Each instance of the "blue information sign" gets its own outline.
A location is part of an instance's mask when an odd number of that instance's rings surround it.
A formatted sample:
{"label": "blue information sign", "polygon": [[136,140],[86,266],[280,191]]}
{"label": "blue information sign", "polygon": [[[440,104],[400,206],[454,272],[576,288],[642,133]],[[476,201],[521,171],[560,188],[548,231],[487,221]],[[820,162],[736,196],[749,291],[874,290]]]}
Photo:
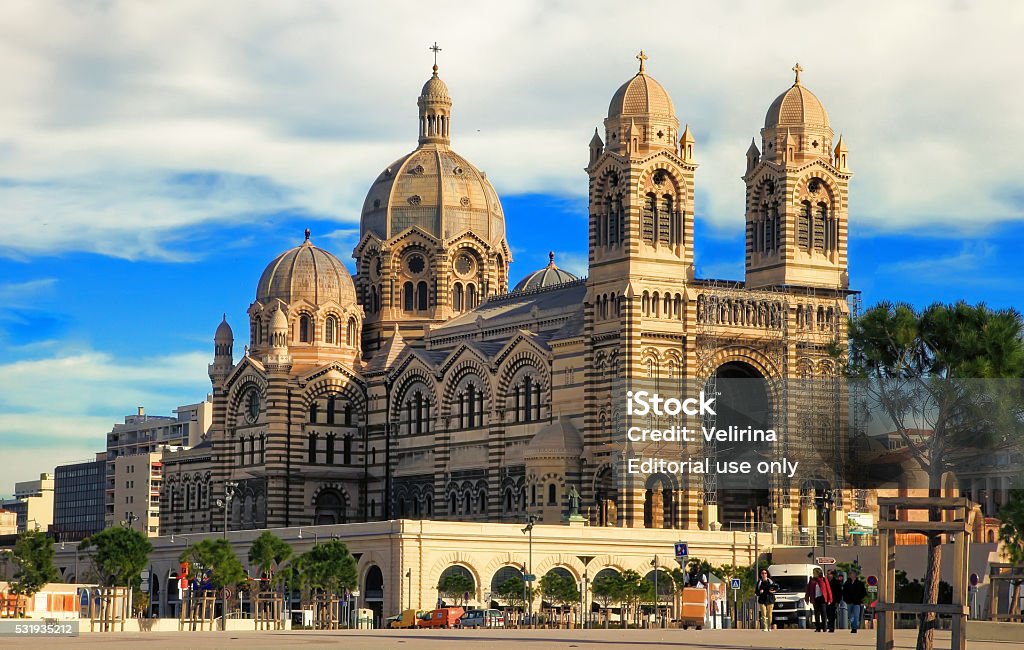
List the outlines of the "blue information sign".
{"label": "blue information sign", "polygon": [[685,542],[677,542],[674,547],[675,549],[675,556],[678,558],[688,557],[688,544]]}
{"label": "blue information sign", "polygon": [[736,590],[740,589],[741,585],[741,580],[738,578],[732,578],[731,581],[731,588],[735,590]]}

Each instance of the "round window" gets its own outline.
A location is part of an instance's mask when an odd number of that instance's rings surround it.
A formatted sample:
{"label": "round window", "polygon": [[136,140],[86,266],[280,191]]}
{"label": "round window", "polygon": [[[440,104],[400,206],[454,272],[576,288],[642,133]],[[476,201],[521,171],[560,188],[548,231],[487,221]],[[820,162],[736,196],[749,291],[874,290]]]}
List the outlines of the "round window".
{"label": "round window", "polygon": [[421,255],[413,254],[407,260],[407,267],[409,271],[414,274],[418,274],[422,273],[425,267],[425,260]]}
{"label": "round window", "polygon": [[456,258],[455,265],[455,269],[458,274],[464,276],[469,275],[473,271],[475,266],[474,259],[469,254],[463,253]]}

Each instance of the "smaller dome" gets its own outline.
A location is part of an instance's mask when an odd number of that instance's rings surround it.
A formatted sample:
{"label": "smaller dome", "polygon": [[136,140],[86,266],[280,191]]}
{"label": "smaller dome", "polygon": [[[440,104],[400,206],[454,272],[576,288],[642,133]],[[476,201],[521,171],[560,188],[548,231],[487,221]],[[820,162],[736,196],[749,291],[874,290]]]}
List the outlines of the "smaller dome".
{"label": "smaller dome", "polygon": [[533,436],[524,456],[526,458],[565,457],[576,458],[581,457],[583,450],[582,436],[569,417],[561,416],[544,427]]}
{"label": "smaller dome", "polygon": [[434,65],[433,74],[424,85],[421,92],[421,97],[442,98],[449,98],[449,92],[445,83],[439,78],[437,65]]}
{"label": "smaller dome", "polygon": [[256,299],[266,305],[277,299],[289,304],[304,299],[317,306],[333,300],[344,307],[356,304],[355,287],[350,274],[340,260],[330,253],[311,244],[308,228],[305,233],[306,239],[302,244],[281,254],[266,267],[258,283]]}
{"label": "smaller dome", "polygon": [[514,291],[521,291],[537,289],[554,286],[574,281],[580,278],[556,266],[554,260],[554,252],[549,252],[549,264],[545,267],[528,275],[524,278],[515,286]]}
{"label": "smaller dome", "polygon": [[288,326],[287,319],[282,309],[279,308],[274,310],[271,320],[270,326],[272,331],[288,331]]}
{"label": "smaller dome", "polygon": [[670,96],[661,84],[647,74],[641,69],[635,76],[620,87],[613,96],[609,106],[608,117],[613,118],[625,115],[644,115],[648,114],[662,116],[675,117],[675,110]]}
{"label": "smaller dome", "polygon": [[215,343],[233,343],[233,332],[226,320],[226,314],[224,314],[223,319],[217,328],[215,334]]}
{"label": "smaller dome", "polygon": [[765,119],[765,128],[809,125],[810,126],[829,127],[828,115],[821,101],[809,90],[801,84],[799,74],[803,69],[797,64],[794,68],[796,78],[793,85],[774,100],[768,110]]}

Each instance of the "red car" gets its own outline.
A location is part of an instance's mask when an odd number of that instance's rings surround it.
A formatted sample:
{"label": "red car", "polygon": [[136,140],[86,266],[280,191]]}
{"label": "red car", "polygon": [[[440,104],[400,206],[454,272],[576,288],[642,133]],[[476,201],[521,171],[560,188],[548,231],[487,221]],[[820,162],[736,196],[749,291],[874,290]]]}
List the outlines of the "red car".
{"label": "red car", "polygon": [[418,622],[418,626],[422,628],[452,628],[457,623],[464,613],[464,608],[460,607],[451,607],[449,608],[442,608],[433,610],[428,613],[424,614]]}

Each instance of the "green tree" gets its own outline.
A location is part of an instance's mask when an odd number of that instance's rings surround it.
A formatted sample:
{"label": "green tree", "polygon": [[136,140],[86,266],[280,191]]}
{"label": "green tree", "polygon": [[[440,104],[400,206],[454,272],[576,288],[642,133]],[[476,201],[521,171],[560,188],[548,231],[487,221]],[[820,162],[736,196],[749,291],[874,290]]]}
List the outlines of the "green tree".
{"label": "green tree", "polygon": [[100,584],[105,587],[131,587],[137,591],[141,584],[141,572],[146,568],[153,546],[146,536],[136,530],[120,527],[114,527],[105,529],[86,538],[80,545],[81,550],[88,551],[92,566],[98,575]]}
{"label": "green tree", "polygon": [[311,588],[332,595],[339,595],[344,590],[354,590],[357,584],[357,572],[355,559],[349,551],[346,544],[339,540],[332,540],[326,543],[316,544],[299,558],[298,572],[301,576],[301,582]]}
{"label": "green tree", "polygon": [[13,550],[12,556],[16,569],[13,580],[10,585],[10,591],[14,594],[32,597],[45,585],[58,579],[59,575],[53,563],[55,553],[52,540],[44,532],[37,530],[27,530],[18,537]]}
{"label": "green tree", "polygon": [[617,573],[606,572],[608,573],[601,573],[595,577],[591,588],[593,597],[600,603],[605,612],[605,628],[609,628],[610,608],[613,603],[621,602],[623,595],[623,584],[622,577]]}
{"label": "green tree", "polygon": [[[998,515],[1002,523],[999,532],[999,538],[1009,561],[1014,564],[1024,564],[1024,489],[1014,489],[1010,491],[1008,500],[1000,509]],[[1012,581],[1012,595],[1009,614],[1020,613],[1020,593],[1021,585],[1020,581]]]}
{"label": "green tree", "polygon": [[574,580],[563,576],[558,573],[551,571],[542,577],[540,581],[540,590],[543,597],[551,604],[560,608],[560,614],[563,618],[566,614],[566,609],[579,602],[580,593]]}
{"label": "green tree", "polygon": [[[1021,414],[1020,381],[972,381],[977,380],[1020,379],[1024,374],[1024,324],[1019,313],[1011,309],[994,311],[982,304],[974,306],[961,302],[954,305],[934,304],[920,312],[910,305],[882,302],[850,323],[849,374],[862,380],[869,398],[876,404],[929,480],[929,496],[940,497],[943,480],[966,449],[984,450],[1002,442],[1019,443]],[[942,536],[931,533],[928,537],[928,560],[924,584],[924,602],[938,602]],[[931,650],[937,618],[933,613],[922,617],[917,640],[917,650]],[[932,509],[930,519],[937,520],[940,513]]]}
{"label": "green tree", "polygon": [[442,575],[438,583],[437,588],[440,595],[446,600],[451,600],[457,603],[463,603],[465,593],[474,593],[475,587],[473,579],[464,573],[457,571],[448,571]]}
{"label": "green tree", "polygon": [[260,578],[267,581],[267,586],[276,584],[275,577],[276,570],[284,565],[292,557],[293,551],[292,547],[282,539],[269,531],[264,531],[253,543],[249,550],[248,557],[250,564],[255,565],[260,574]]}
{"label": "green tree", "polygon": [[226,619],[228,600],[226,591],[229,587],[239,589],[246,584],[248,576],[242,564],[228,540],[221,538],[211,539],[207,538],[191,545],[180,555],[179,561],[187,562],[197,570],[189,572],[197,575],[200,571],[208,574],[211,586],[220,593],[222,602],[222,610]]}
{"label": "green tree", "polygon": [[526,586],[524,581],[521,577],[515,576],[507,579],[498,586],[495,595],[497,598],[507,603],[508,607],[512,609],[521,609],[525,607],[526,601],[524,597],[526,594]]}

